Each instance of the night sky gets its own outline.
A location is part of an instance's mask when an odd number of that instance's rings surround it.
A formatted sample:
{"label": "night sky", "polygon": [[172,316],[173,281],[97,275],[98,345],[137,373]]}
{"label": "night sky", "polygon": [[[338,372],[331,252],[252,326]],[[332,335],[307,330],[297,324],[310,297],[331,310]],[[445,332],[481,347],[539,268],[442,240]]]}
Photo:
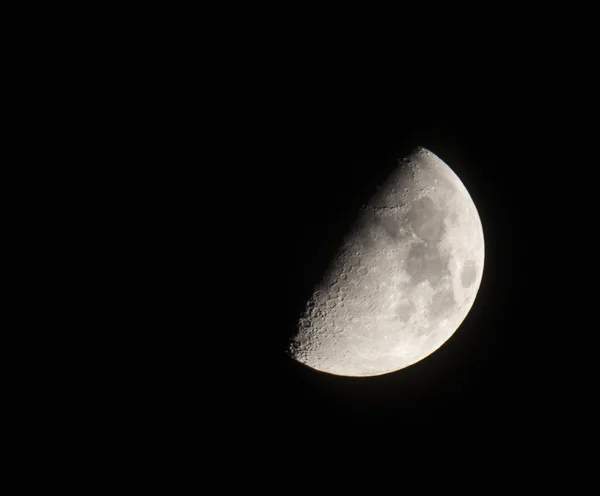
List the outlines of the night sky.
{"label": "night sky", "polygon": [[[268,237],[266,243],[270,264],[269,343],[265,398],[257,407],[264,430],[276,437],[293,424],[336,430],[359,429],[368,432],[413,432],[431,425],[443,428],[509,430],[526,428],[538,418],[538,384],[543,373],[538,342],[541,331],[547,280],[544,268],[542,187],[535,152],[535,133],[526,113],[518,114],[496,105],[494,109],[474,104],[469,109],[396,111],[382,119],[382,112],[318,112],[316,107],[299,101],[294,116],[283,120],[273,136],[279,167],[269,180],[280,187],[270,188],[269,204],[278,206],[268,211]],[[479,212],[484,231],[486,254],[483,278],[475,303],[459,329],[441,348],[422,361],[394,373],[368,378],[353,378],[328,375],[291,360],[285,355],[286,342],[294,332],[297,318],[360,208],[392,169],[416,146],[426,147],[447,163],[465,184]]]}

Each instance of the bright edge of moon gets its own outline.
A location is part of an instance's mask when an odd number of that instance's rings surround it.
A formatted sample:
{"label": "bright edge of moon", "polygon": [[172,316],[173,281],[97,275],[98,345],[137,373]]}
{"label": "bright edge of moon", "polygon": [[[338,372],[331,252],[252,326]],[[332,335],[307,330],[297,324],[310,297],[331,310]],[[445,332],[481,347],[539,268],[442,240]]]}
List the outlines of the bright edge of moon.
{"label": "bright edge of moon", "polygon": [[429,150],[419,147],[399,164],[359,213],[356,221],[308,302],[299,320],[297,331],[289,346],[289,354],[296,360],[314,369],[334,375],[358,377],[376,376],[397,371],[420,361],[440,348],[455,332],[467,316],[475,300],[483,274],[485,249],[482,225],[476,207],[465,186],[449,166]]}

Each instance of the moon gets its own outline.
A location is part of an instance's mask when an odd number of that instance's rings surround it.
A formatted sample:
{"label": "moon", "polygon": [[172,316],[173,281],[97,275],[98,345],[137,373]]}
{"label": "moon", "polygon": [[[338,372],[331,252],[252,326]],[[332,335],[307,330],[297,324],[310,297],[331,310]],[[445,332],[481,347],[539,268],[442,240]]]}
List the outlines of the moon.
{"label": "moon", "polygon": [[375,376],[394,372],[416,363],[435,352],[455,333],[472,307],[482,279],[485,253],[483,230],[477,209],[465,186],[449,166],[429,150],[418,147],[398,165],[358,214],[355,222],[313,293],[299,319],[296,333],[290,343],[288,354],[299,362],[319,371],[335,375],[359,377]]}

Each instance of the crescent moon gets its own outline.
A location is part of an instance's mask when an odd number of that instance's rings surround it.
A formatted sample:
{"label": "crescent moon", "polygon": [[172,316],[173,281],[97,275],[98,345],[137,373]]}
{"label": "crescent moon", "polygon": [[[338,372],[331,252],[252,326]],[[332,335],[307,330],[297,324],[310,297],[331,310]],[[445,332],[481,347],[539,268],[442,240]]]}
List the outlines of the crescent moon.
{"label": "crescent moon", "polygon": [[334,375],[363,377],[387,374],[407,367],[425,358],[441,347],[455,332],[464,320],[474,303],[483,275],[485,250],[482,224],[474,203],[465,186],[449,166],[429,150],[419,147],[394,170],[359,214],[356,221],[308,302],[299,320],[297,331],[290,343],[288,353],[296,360],[314,369]]}

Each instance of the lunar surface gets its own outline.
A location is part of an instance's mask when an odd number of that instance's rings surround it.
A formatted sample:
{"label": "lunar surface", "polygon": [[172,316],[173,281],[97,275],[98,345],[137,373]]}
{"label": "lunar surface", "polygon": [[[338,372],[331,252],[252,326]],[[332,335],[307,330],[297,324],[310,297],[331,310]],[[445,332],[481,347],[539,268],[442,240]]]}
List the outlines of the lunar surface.
{"label": "lunar surface", "polygon": [[411,155],[402,161],[358,214],[356,221],[314,292],[298,322],[298,330],[290,344],[289,353],[295,360],[320,371],[341,376],[376,376],[396,371],[416,363],[434,352],[453,335],[472,307],[482,279],[484,263],[484,238],[480,218],[470,195],[457,175],[438,157],[424,148],[417,148]]}

